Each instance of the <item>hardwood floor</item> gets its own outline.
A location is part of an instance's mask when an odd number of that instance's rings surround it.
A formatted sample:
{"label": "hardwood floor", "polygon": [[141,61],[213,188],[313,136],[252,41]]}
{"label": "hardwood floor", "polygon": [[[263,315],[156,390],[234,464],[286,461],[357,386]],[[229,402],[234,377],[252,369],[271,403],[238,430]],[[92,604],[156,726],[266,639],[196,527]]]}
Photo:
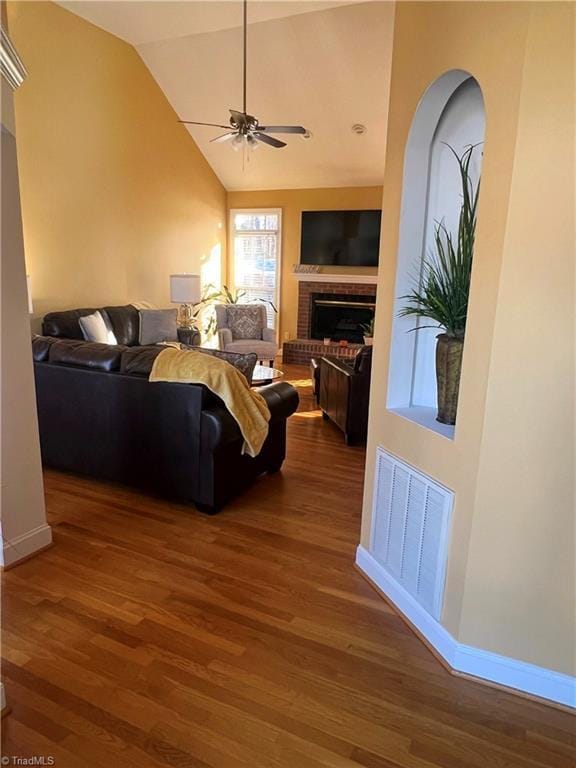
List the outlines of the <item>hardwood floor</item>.
{"label": "hardwood floor", "polygon": [[576,756],[575,720],[572,715],[451,676],[352,566],[359,534],[364,450],[345,447],[341,434],[314,410],[304,368],[292,368],[287,379],[297,381],[302,398],[301,410],[290,420],[288,457],[281,474],[265,477],[217,517],[205,517],[190,508],[141,495],[136,491],[52,472],[46,474],[47,503],[56,545],[3,575],[3,678],[12,712],[3,722],[3,755],[51,755],[59,768],[146,768],[153,766],[232,768],[432,768],[573,768]]}

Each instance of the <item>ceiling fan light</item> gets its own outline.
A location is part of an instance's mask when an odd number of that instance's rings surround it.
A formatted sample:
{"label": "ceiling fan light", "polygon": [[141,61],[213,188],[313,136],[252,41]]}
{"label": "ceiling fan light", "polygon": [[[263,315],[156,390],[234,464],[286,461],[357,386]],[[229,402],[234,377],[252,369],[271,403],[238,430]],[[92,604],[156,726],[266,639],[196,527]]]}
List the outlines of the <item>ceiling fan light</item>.
{"label": "ceiling fan light", "polygon": [[234,151],[239,151],[243,144],[243,137],[241,134],[237,134],[231,141],[231,145]]}

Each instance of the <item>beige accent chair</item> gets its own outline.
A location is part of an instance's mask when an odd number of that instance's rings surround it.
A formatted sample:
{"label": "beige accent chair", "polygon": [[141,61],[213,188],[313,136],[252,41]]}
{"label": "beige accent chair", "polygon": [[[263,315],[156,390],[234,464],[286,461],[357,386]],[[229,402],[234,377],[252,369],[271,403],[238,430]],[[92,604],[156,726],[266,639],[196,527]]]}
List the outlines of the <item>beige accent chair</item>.
{"label": "beige accent chair", "polygon": [[[274,329],[267,327],[267,315],[265,306],[258,304],[236,305],[216,305],[215,309],[219,346],[220,350],[238,353],[257,353],[259,363],[267,361],[271,367],[278,352],[278,345],[276,339],[276,333]],[[234,338],[228,323],[228,306],[233,306],[235,312],[241,311],[245,307],[253,311],[256,306],[261,314],[262,331],[260,339],[252,338]]]}

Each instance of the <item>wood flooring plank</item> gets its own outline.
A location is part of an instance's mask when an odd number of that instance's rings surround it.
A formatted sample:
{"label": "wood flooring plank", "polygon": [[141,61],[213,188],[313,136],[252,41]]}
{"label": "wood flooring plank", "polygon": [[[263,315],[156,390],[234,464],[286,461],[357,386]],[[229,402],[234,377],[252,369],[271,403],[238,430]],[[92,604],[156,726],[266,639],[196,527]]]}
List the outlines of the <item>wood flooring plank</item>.
{"label": "wood flooring plank", "polygon": [[53,754],[58,768],[183,768],[573,768],[576,764],[576,720],[570,714],[450,675],[389,605],[376,594],[353,567],[361,516],[364,450],[346,446],[338,429],[323,420],[312,399],[306,370],[289,366],[286,377],[298,384],[302,405],[288,423],[288,456],[281,473],[263,477],[216,517],[204,517],[189,506],[142,494],[134,489],[52,471],[45,472],[47,507],[56,545],[3,575],[3,677],[12,712],[2,723],[3,754],[24,756]]}

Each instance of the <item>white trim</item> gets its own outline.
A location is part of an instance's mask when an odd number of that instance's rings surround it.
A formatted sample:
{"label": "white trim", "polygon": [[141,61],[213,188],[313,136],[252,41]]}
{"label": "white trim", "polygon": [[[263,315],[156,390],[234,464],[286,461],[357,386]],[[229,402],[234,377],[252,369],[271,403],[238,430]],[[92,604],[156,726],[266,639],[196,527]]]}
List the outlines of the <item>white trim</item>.
{"label": "white trim", "polygon": [[576,678],[525,662],[473,647],[458,643],[453,636],[408,594],[386,571],[363,546],[357,548],[356,564],[371,582],[388,597],[395,606],[414,626],[447,663],[452,670],[485,680],[569,707],[576,708]]}
{"label": "white trim", "polygon": [[0,32],[0,72],[12,89],[15,90],[21,85],[27,75],[26,69],[10,39],[5,30],[1,27]]}
{"label": "white trim", "polygon": [[486,680],[576,709],[576,678],[532,664],[462,644],[457,644],[454,665],[455,670],[481,679]]}
{"label": "white trim", "polygon": [[[435,407],[437,386],[434,370],[435,337],[439,331],[433,328],[423,328],[431,323],[410,315],[404,316],[400,311],[405,305],[404,297],[413,290],[415,278],[422,277],[422,266],[429,244],[430,228],[435,211],[430,208],[432,192],[436,187],[431,167],[437,145],[437,133],[452,97],[466,81],[475,82],[471,74],[460,69],[453,69],[439,76],[424,92],[413,116],[405,148],[403,169],[402,192],[394,285],[393,323],[391,329],[387,379],[386,408],[391,409],[407,409],[413,406]],[[470,143],[484,137],[475,135],[461,144]],[[480,107],[484,118],[482,97],[479,89]],[[417,418],[414,423],[421,424]],[[405,417],[411,419],[405,412]]]}
{"label": "white trim", "polygon": [[364,275],[360,274],[338,274],[294,272],[293,277],[299,282],[312,282],[335,283],[366,284],[378,284],[378,275],[374,275],[368,274]]}
{"label": "white trim", "polygon": [[2,545],[2,565],[5,567],[10,566],[46,547],[52,543],[52,533],[49,525],[44,524],[8,541],[3,538]]}
{"label": "white trim", "polygon": [[401,418],[410,422],[421,426],[451,441],[454,441],[455,431],[455,425],[449,425],[437,421],[437,408],[433,408],[426,406],[417,406],[413,405],[406,407],[394,407],[388,408],[389,412]]}
{"label": "white trim", "polygon": [[356,564],[361,571],[387,596],[403,615],[418,629],[445,660],[452,666],[456,647],[456,641],[409,593],[400,586],[364,547],[357,547]]}

